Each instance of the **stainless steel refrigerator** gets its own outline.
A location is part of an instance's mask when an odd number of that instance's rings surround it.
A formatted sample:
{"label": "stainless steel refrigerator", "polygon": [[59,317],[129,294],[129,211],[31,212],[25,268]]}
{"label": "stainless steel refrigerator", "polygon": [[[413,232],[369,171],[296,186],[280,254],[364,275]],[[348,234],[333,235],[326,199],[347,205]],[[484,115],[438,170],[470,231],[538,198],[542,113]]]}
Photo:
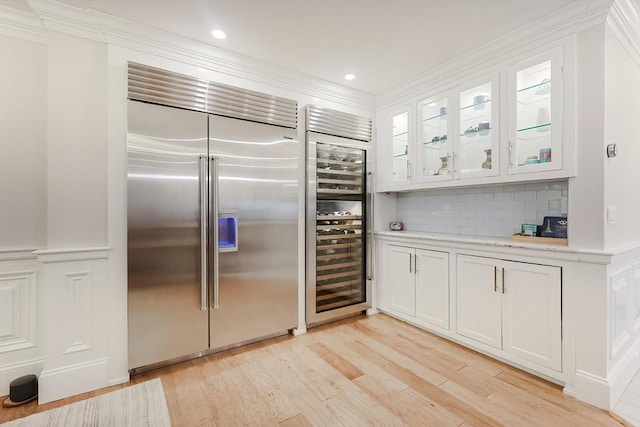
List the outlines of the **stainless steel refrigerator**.
{"label": "stainless steel refrigerator", "polygon": [[372,182],[370,169],[371,119],[309,105],[306,110],[307,186],[307,258],[306,321],[308,325],[319,324],[359,313],[371,307],[372,253]]}
{"label": "stainless steel refrigerator", "polygon": [[295,129],[259,123],[200,112],[128,100],[128,327],[129,370],[133,373],[284,333],[297,326],[298,269],[297,265],[298,145]]}

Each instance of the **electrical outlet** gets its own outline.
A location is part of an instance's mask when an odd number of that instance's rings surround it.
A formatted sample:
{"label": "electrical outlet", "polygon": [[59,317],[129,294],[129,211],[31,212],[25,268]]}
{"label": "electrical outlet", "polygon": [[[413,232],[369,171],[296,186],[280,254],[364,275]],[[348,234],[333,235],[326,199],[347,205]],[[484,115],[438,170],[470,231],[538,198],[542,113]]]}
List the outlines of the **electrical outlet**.
{"label": "electrical outlet", "polygon": [[615,225],[616,221],[616,207],[614,206],[608,206],[607,209],[607,224],[610,225]]}

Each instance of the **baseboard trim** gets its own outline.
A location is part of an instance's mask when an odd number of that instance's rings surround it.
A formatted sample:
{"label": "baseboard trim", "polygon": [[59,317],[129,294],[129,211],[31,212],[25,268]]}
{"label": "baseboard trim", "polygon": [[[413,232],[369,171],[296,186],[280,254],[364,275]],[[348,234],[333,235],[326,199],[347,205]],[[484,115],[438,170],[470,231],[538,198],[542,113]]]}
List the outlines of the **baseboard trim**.
{"label": "baseboard trim", "polygon": [[640,369],[640,339],[638,339],[629,349],[614,369],[609,378],[611,408],[613,408],[624,392],[635,375]]}
{"label": "baseboard trim", "polygon": [[610,383],[604,378],[583,371],[577,370],[575,376],[575,395],[576,399],[583,401],[597,407],[608,410],[612,409],[610,394]]}
{"label": "baseboard trim", "polygon": [[39,379],[39,389],[38,404],[42,404],[83,393],[103,388],[109,385],[108,374],[108,358],[103,358],[69,366],[43,371]]}
{"label": "baseboard trim", "polygon": [[128,375],[125,376],[109,380],[107,384],[109,386],[111,386],[126,383],[130,381],[130,376]]}
{"label": "baseboard trim", "polygon": [[4,396],[9,394],[9,386],[10,382],[22,376],[30,374],[40,375],[43,367],[43,357],[29,360],[0,366],[0,396]]}

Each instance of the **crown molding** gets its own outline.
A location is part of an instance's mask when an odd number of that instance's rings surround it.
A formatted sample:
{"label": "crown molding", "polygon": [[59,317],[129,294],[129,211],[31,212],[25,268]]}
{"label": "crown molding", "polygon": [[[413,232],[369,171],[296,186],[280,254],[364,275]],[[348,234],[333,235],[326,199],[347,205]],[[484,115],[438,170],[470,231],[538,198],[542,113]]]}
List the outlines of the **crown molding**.
{"label": "crown molding", "polygon": [[31,13],[2,5],[0,5],[0,34],[1,34],[39,43],[47,43],[48,37],[42,21],[35,15]]}
{"label": "crown molding", "polygon": [[37,15],[42,19],[45,29],[122,47],[191,65],[224,74],[333,102],[345,106],[373,111],[375,104],[374,95],[329,82],[271,63],[246,56],[161,30],[133,22],[91,9],[82,9],[54,1],[36,0],[29,0],[29,4]]}
{"label": "crown molding", "polygon": [[100,29],[95,26],[92,18],[92,14],[90,10],[64,5],[55,1],[39,0],[28,0],[29,4],[34,11],[42,20],[46,29],[50,31],[54,31],[99,42],[104,42],[104,38]]}
{"label": "crown molding", "polygon": [[607,21],[608,25],[632,58],[636,64],[640,65],[640,8],[639,3],[629,0],[615,0],[611,8]]}
{"label": "crown molding", "polygon": [[462,79],[471,73],[489,70],[497,64],[507,63],[514,58],[543,47],[553,45],[557,45],[560,41],[596,24],[605,22],[613,0],[594,0],[589,2],[575,1],[551,16],[534,21],[512,32],[506,34],[469,52],[441,65],[426,73],[420,75],[389,91],[379,94],[376,98],[376,109],[389,108],[429,90],[447,88],[456,81]]}

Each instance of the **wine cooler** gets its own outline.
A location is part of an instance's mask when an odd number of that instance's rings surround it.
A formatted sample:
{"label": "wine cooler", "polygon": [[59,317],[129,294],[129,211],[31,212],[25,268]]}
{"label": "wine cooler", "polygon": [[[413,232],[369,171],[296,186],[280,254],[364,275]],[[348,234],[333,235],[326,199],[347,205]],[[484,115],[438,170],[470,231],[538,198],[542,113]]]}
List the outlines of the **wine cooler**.
{"label": "wine cooler", "polygon": [[307,110],[307,152],[308,156],[307,221],[307,325],[313,325],[359,313],[371,307],[370,300],[371,263],[370,258],[371,234],[369,230],[371,223],[371,182],[367,166],[371,131],[371,120],[326,109],[309,106]]}

